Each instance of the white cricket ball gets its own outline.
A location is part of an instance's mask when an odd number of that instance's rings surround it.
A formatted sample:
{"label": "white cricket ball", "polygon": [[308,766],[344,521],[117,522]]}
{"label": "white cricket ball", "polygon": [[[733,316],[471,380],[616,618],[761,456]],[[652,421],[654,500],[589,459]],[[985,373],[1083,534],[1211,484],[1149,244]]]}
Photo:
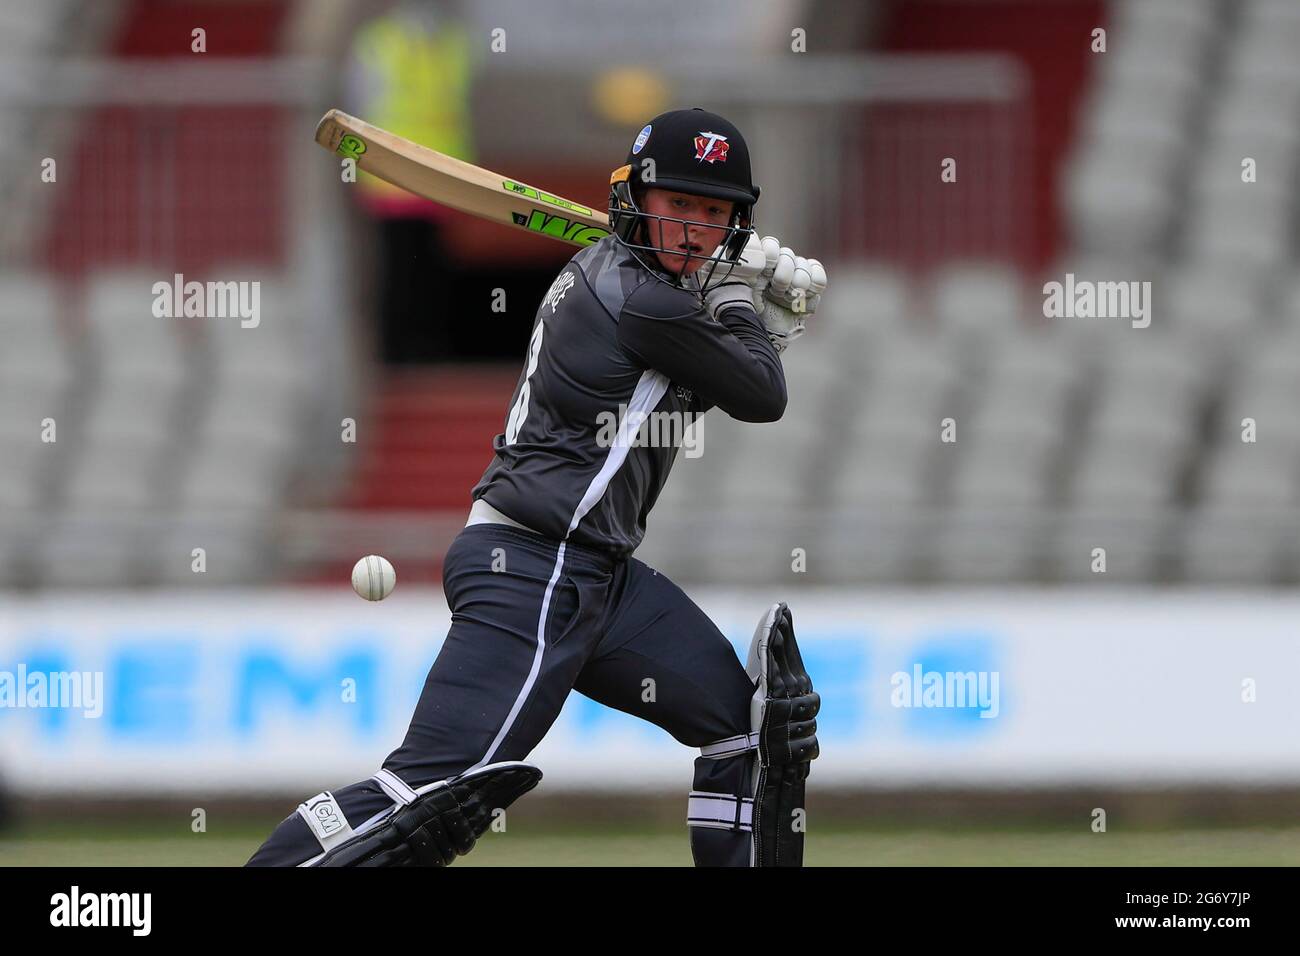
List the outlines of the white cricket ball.
{"label": "white cricket ball", "polygon": [[357,562],[352,571],[352,586],[358,595],[370,601],[379,601],[390,595],[395,586],[396,578],[394,567],[386,558],[376,555],[367,555]]}

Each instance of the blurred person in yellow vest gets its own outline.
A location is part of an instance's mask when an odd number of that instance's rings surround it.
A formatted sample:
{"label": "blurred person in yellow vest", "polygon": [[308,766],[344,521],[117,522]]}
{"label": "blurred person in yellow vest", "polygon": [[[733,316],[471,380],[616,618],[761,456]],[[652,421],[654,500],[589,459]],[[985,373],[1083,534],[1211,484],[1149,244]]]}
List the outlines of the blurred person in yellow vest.
{"label": "blurred person in yellow vest", "polygon": [[[345,95],[350,111],[375,125],[449,155],[472,162],[474,158],[468,104],[473,58],[468,35],[459,23],[453,4],[431,0],[401,0],[357,28],[349,52]],[[447,210],[361,172],[356,191],[362,209],[376,224],[375,274],[380,356],[388,363],[429,363],[447,356],[446,323],[430,321],[433,307],[426,290],[438,286],[448,260],[442,247]]]}

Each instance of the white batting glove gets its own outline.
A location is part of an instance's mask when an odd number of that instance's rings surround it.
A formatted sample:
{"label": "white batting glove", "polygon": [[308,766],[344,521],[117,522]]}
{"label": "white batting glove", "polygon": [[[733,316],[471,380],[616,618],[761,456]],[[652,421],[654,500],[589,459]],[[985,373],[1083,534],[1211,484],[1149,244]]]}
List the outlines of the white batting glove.
{"label": "white batting glove", "polygon": [[769,338],[779,355],[806,330],[802,314],[796,313],[776,303],[764,298],[758,314],[767,331]]}
{"label": "white batting glove", "polygon": [[818,260],[796,256],[790,248],[781,246],[778,239],[769,236],[762,239],[761,244],[764,250],[766,267],[759,280],[759,294],[756,298],[756,311],[763,320],[771,341],[778,352],[782,352],[805,331],[805,317],[814,313],[827,284],[825,269]]}
{"label": "white batting glove", "polygon": [[[726,308],[742,303],[752,310],[757,310],[757,302],[761,297],[761,293],[756,291],[756,285],[767,266],[767,259],[757,235],[751,232],[749,239],[738,260],[728,275],[727,279],[703,294],[703,303],[710,316],[716,320],[719,314]],[[698,290],[701,279],[708,281],[707,271],[703,268],[690,277],[693,286]],[[713,255],[720,255],[722,250],[720,245]]]}
{"label": "white batting glove", "polygon": [[799,314],[810,315],[815,312],[821,296],[827,286],[827,276],[824,268],[818,260],[798,256],[788,247],[780,247],[777,261],[763,294],[770,300]]}
{"label": "white batting glove", "polygon": [[758,241],[762,250],[764,259],[764,267],[755,285],[757,292],[761,295],[767,288],[778,264],[780,255],[781,246],[779,240],[772,236],[765,236]]}

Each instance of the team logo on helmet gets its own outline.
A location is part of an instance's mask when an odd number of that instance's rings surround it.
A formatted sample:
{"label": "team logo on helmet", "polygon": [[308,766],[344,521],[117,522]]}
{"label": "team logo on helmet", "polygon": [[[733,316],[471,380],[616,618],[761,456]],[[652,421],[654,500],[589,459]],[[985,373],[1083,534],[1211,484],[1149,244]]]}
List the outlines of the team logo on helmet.
{"label": "team logo on helmet", "polygon": [[650,136],[652,129],[651,125],[647,123],[637,136],[631,151],[633,155],[639,154],[646,144]]}
{"label": "team logo on helmet", "polygon": [[706,161],[710,163],[725,162],[730,145],[725,135],[704,131],[700,131],[694,139],[696,161]]}

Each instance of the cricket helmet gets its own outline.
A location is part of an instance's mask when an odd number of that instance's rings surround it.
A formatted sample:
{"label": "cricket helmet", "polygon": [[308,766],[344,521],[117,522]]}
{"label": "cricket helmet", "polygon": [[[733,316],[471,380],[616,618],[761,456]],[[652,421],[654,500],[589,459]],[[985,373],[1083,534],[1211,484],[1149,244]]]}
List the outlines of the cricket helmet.
{"label": "cricket helmet", "polygon": [[[637,253],[662,251],[659,246],[649,245],[648,221],[659,220],[667,230],[695,225],[727,230],[718,255],[700,256],[687,252],[683,272],[690,259],[701,259],[710,264],[705,287],[722,265],[724,279],[739,257],[753,228],[753,209],[761,191],[752,181],[748,147],[740,131],[727,119],[698,107],[666,112],[654,118],[641,129],[629,150],[625,164],[611,174],[609,209],[611,232],[652,272],[662,271],[662,267],[650,265]],[[640,195],[650,187],[730,201],[736,205],[730,222],[725,228],[697,221],[650,215],[641,209]]]}

